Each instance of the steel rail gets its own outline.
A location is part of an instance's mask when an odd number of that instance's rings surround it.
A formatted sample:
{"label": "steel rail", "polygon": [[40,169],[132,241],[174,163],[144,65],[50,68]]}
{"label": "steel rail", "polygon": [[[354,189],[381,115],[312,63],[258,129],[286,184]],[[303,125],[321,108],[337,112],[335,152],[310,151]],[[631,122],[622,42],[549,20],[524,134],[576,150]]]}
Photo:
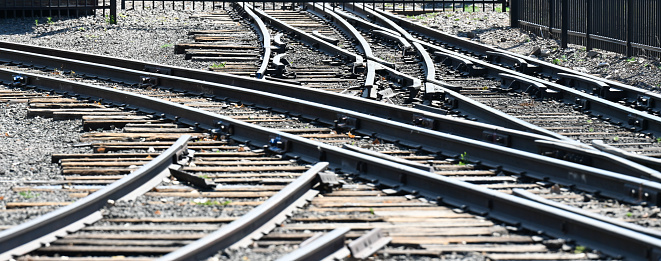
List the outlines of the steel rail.
{"label": "steel rail", "polygon": [[[330,112],[343,114],[342,118],[360,118],[354,122],[358,125],[348,125],[356,128],[354,132],[362,135],[367,135],[387,141],[397,141],[401,144],[415,147],[439,154],[454,156],[467,152],[471,158],[479,160],[483,165],[516,173],[541,180],[546,180],[600,194],[606,197],[615,198],[627,202],[640,203],[641,199],[650,204],[661,204],[661,184],[643,179],[609,171],[496,145],[390,121],[375,117],[328,106],[313,106],[307,101],[293,101],[289,98],[266,93],[277,103],[282,103],[294,107],[302,107],[314,113],[314,117]],[[89,96],[99,96],[92,89],[99,93],[113,92],[110,89],[33,74],[22,73],[21,84],[39,85],[45,88],[61,89]],[[125,106],[136,108],[143,108],[143,103],[164,104],[157,99],[144,100],[143,96],[124,94],[122,104],[130,104]],[[188,122],[189,126],[199,124],[226,131],[238,127],[234,119],[231,127],[219,122],[228,122],[227,119],[207,120],[204,122]],[[648,175],[658,177],[658,172],[637,165],[632,175],[642,175],[638,171],[650,173]],[[0,75],[5,79],[15,79],[19,73],[11,70],[0,69]],[[178,114],[180,117],[192,113],[183,106]],[[256,97],[258,93],[245,91],[245,96]],[[177,109],[169,108],[157,110],[177,112]],[[635,166],[635,163],[620,161],[627,165]],[[371,133],[363,134],[365,130],[374,131]],[[340,122],[338,127],[349,122]],[[608,161],[609,157],[604,157],[602,161]],[[153,108],[144,110],[154,112]]]}
{"label": "steel rail", "polygon": [[78,230],[102,218],[100,210],[106,206],[110,200],[130,200],[150,190],[161,182],[163,178],[169,175],[170,169],[175,164],[184,156],[187,150],[187,143],[191,136],[183,135],[168,149],[148,163],[121,179],[108,185],[94,193],[67,206],[58,209],[19,225],[0,231],[0,260],[7,260],[15,256],[27,253],[55,240],[59,237],[66,235],[70,232]]}
{"label": "steel rail", "polygon": [[305,6],[309,12],[323,18],[323,14],[329,17],[330,20],[338,25],[338,27],[343,33],[352,38],[352,40],[358,42],[357,49],[365,54],[367,60],[365,64],[366,69],[365,76],[363,97],[377,98],[377,93],[375,89],[376,65],[369,60],[378,62],[382,59],[375,60],[371,47],[364,37],[352,26],[338,15],[333,12],[328,11],[327,4],[324,2],[322,8],[319,8],[317,4],[307,2]]}
{"label": "steel rail", "polygon": [[[661,94],[656,93],[629,85],[573,70],[528,56],[507,51],[466,39],[454,36],[436,29],[411,22],[389,14],[390,17],[397,20],[399,25],[418,34],[440,42],[446,43],[459,49],[481,55],[488,56],[488,52],[494,52],[506,55],[520,59],[533,66],[535,72],[553,79],[560,79],[565,78],[562,73],[574,75],[593,80],[602,82],[610,88],[614,88],[623,93],[627,103],[635,105],[639,103],[641,110],[646,110],[658,115],[661,111]],[[603,97],[603,93],[595,92],[591,89],[587,89],[588,92]],[[647,98],[650,102],[641,100]]]}
{"label": "steel rail", "polygon": [[316,37],[277,19],[269,15],[260,9],[252,8],[253,11],[262,19],[268,22],[272,26],[279,28],[290,34],[293,34],[293,38],[297,39],[333,56],[338,56],[350,61],[354,62],[353,66],[353,73],[358,73],[366,65],[363,57],[357,54],[350,52]]}
{"label": "steel rail", "polygon": [[[156,79],[169,75],[230,85],[255,90],[271,92],[287,96],[336,106],[406,123],[426,121],[425,125],[432,129],[462,135],[469,133],[474,134],[474,139],[483,139],[481,127],[472,128],[468,131],[467,126],[480,123],[472,123],[454,118],[438,115],[449,113],[445,111],[436,109],[430,112],[423,109],[407,108],[339,94],[326,92],[289,84],[238,76],[149,63],[71,51],[66,51],[43,47],[5,42],[0,42],[0,48],[9,48],[0,50],[0,58],[8,62],[14,60],[36,65],[75,71],[130,82],[139,80],[135,75],[127,79],[126,72],[112,69],[114,67],[105,67],[94,64],[99,64],[140,71],[147,71],[143,74]],[[506,122],[495,123],[497,129],[506,128],[545,135],[548,132],[538,133],[534,129],[522,128],[518,125],[513,125]],[[43,54],[48,56],[38,57],[29,53]],[[503,134],[515,140],[512,133]],[[91,63],[79,63],[75,61],[83,61]],[[158,82],[158,86],[162,86],[164,82]],[[550,137],[558,136],[554,134]]]}
{"label": "steel rail", "polygon": [[623,150],[622,149],[605,144],[602,140],[592,140],[591,145],[596,148],[607,153],[629,160],[654,169],[661,169],[661,159],[637,154]]}
{"label": "steel rail", "polygon": [[286,216],[291,214],[297,208],[302,206],[319,193],[313,190],[314,185],[318,183],[318,173],[323,171],[328,167],[328,163],[321,162],[316,164],[291,183],[260,205],[238,219],[222,227],[218,230],[198,240],[164,256],[159,259],[164,261],[187,260],[203,260],[217,253],[221,250],[229,248],[244,247],[249,244],[254,240],[258,239],[286,219]]}
{"label": "steel rail", "polygon": [[[385,104],[365,99],[332,93],[319,91],[308,88],[280,83],[206,72],[180,68],[162,68],[161,72],[171,72],[172,75],[146,72],[132,68],[138,67],[156,68],[151,65],[119,67],[115,65],[102,64],[8,49],[0,48],[0,59],[8,61],[17,61],[35,66],[42,66],[67,71],[72,71],[80,75],[90,75],[102,78],[111,78],[116,81],[132,84],[140,84],[146,79],[151,79],[155,82],[157,87],[234,98],[235,95],[227,92],[232,91],[249,92],[248,98],[252,99],[256,98],[250,90],[270,92],[285,96],[333,106],[393,120],[402,123],[409,123],[432,130],[443,132],[532,152],[539,150],[534,140],[549,139],[540,135],[472,121],[468,121],[421,110]],[[34,47],[42,53],[52,50],[55,55],[65,54],[69,58],[77,53],[65,53],[52,49],[41,50],[43,47]],[[267,107],[273,104],[270,98],[264,98],[254,103]],[[91,60],[97,56],[78,53],[80,57],[86,60]],[[291,113],[301,113],[305,111],[300,108],[291,108]],[[119,65],[121,60],[116,57],[113,63]],[[221,84],[225,79],[228,84]],[[195,76],[187,79],[187,75]],[[337,119],[335,115],[331,121]],[[174,73],[180,70],[183,73]],[[214,80],[213,75],[218,75]]]}
{"label": "steel rail", "polygon": [[[172,119],[177,115],[180,122],[192,125],[199,122],[199,127],[215,129],[215,132],[230,134],[231,139],[269,150],[287,157],[295,157],[306,162],[326,161],[337,171],[356,174],[375,183],[421,194],[453,206],[461,206],[462,208],[535,231],[543,231],[551,236],[575,239],[580,244],[610,254],[633,260],[658,260],[661,256],[661,240],[637,233],[595,220],[502,193],[388,161],[353,152],[286,133],[247,123],[205,111],[158,99],[111,89],[45,77],[39,75],[29,81],[46,89],[54,88],[61,91],[74,92],[80,95],[94,97],[121,104],[134,104],[139,110],[155,113],[163,113],[165,117]],[[560,165],[571,165],[578,168],[578,173],[564,173],[567,175],[582,174],[579,169],[588,171],[588,168],[565,162],[556,162]],[[6,79],[17,73],[8,70],[0,70],[0,78]],[[537,164],[531,164],[527,170],[546,168]],[[541,156],[523,153],[517,162],[524,158]],[[272,137],[280,137],[281,143],[271,144]]]}
{"label": "steel rail", "polygon": [[345,241],[345,234],[349,232],[350,228],[337,228],[316,239],[302,247],[299,248],[288,254],[277,259],[277,261],[295,261],[318,260],[326,260],[335,259],[332,257],[341,258],[346,257],[349,252],[346,248]]}
{"label": "steel rail", "polygon": [[[507,114],[499,110],[494,109],[452,90],[449,85],[433,79],[426,87],[435,90],[430,92],[440,93],[450,105],[454,109],[473,118],[482,122],[493,124],[515,129],[525,130],[555,138],[561,140],[570,141],[571,139],[554,132],[545,129]],[[381,22],[388,24],[389,29],[396,31],[405,38],[412,42],[416,40],[407,32],[390,20],[378,13],[369,10],[369,9],[358,6],[358,8],[352,8],[353,12],[366,18],[374,18]],[[433,67],[433,65],[429,59],[425,59],[426,68]],[[426,52],[420,49],[419,43],[414,45],[419,53]],[[368,23],[357,19],[353,21],[358,24],[363,23]],[[428,74],[427,79],[436,76]],[[349,6],[356,7],[353,3]],[[374,27],[377,25],[373,25],[369,27]]]}
{"label": "steel rail", "polygon": [[[425,128],[404,124],[365,114],[331,106],[300,100],[279,95],[218,84],[164,75],[144,74],[137,74],[130,70],[81,62],[79,70],[100,71],[107,72],[111,71],[124,72],[122,79],[129,81],[139,75],[143,77],[158,77],[159,88],[178,88],[189,92],[200,93],[219,99],[237,100],[246,103],[253,103],[261,107],[292,114],[294,112],[301,117],[329,124],[335,124],[342,130],[352,130],[359,134],[373,136],[392,141],[397,141],[402,144],[449,156],[457,156],[465,152],[470,152],[461,143],[457,144],[452,135],[436,131],[432,131],[434,122],[429,122],[425,117],[419,118],[424,124],[429,124]],[[471,138],[475,140],[482,140],[502,146],[507,146],[533,153],[548,152],[559,157],[563,155],[577,156],[584,162],[576,161],[586,165],[595,166],[635,177],[653,180],[659,180],[660,174],[656,171],[625,160],[613,160],[613,156],[593,150],[574,148],[568,144],[561,143],[543,136],[509,130],[493,126],[489,127],[468,121],[455,121],[463,127],[457,128],[445,123],[437,123],[447,128],[456,128],[454,132],[466,132],[460,136]],[[517,172],[516,165],[510,165],[491,154],[482,154],[475,152],[472,157],[483,163],[490,162],[492,166],[514,167]],[[41,59],[56,59],[61,66],[68,63],[63,59],[36,55],[32,57],[32,62],[39,64]],[[539,179],[559,174],[548,173],[540,174]],[[5,54],[12,53],[20,55],[18,51],[7,51]],[[348,123],[346,119],[353,119],[354,124]],[[610,192],[616,194],[623,192]],[[562,180],[564,185],[567,180]],[[36,80],[42,79],[36,76]]]}
{"label": "steel rail", "polygon": [[[263,78],[268,68],[269,63],[271,59],[272,48],[271,45],[271,35],[263,21],[253,12],[250,10],[252,6],[249,5],[249,8],[243,8],[239,2],[231,2],[234,6],[234,8],[239,10],[245,13],[253,23],[251,24],[255,29],[262,41],[262,46],[264,53],[262,57],[262,61],[260,66],[256,73],[256,78],[260,79]],[[243,2],[243,6],[247,5]]]}
{"label": "steel rail", "polygon": [[[553,82],[540,79],[526,74],[532,72],[546,69],[555,71],[550,76],[556,78],[567,78],[571,75],[576,75],[580,78],[590,79],[574,85],[580,86],[589,85],[586,81],[599,82],[617,87],[619,91],[632,90],[637,88],[610,81],[578,72],[520,55],[505,51],[444,33],[438,30],[417,24],[380,10],[373,11],[385,16],[388,20],[395,21],[404,29],[414,31],[419,35],[454,46],[459,49],[487,56],[492,58],[496,56],[503,58],[511,57],[502,61],[514,68],[520,67],[521,71],[516,71],[493,65],[465,55],[454,53],[485,67],[496,75],[500,73],[506,73],[518,76],[522,78],[539,82],[551,88],[561,91],[564,95],[563,99],[569,104],[575,104],[583,107],[579,109],[588,111],[594,115],[609,119],[615,123],[626,125],[637,130],[650,132],[657,137],[661,137],[661,117],[639,110],[624,106],[601,97],[585,93]],[[629,105],[639,103],[641,107],[659,106],[654,108],[655,115],[661,108],[661,103],[653,101],[652,97],[657,97],[661,99],[661,95],[655,94],[640,89],[637,94],[627,94],[628,97],[641,96],[634,101],[629,101]],[[433,48],[450,52],[449,50],[421,40],[415,40],[429,48]],[[526,66],[516,66],[521,61],[525,62]],[[603,93],[595,88],[589,91]],[[569,75],[561,75],[562,71]]]}
{"label": "steel rail", "polygon": [[597,220],[598,220],[639,233],[649,235],[649,236],[661,239],[661,231],[654,229],[647,228],[636,224],[623,221],[618,219],[612,218],[589,211],[550,200],[522,189],[516,188],[512,190],[512,194],[517,196],[538,202],[543,204],[591,218]]}

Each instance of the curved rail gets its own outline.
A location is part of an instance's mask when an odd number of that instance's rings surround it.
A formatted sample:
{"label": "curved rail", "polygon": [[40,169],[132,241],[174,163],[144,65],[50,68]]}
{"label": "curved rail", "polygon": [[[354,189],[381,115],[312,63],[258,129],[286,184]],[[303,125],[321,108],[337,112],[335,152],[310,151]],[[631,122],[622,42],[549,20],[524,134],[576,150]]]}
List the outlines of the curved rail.
{"label": "curved rail", "polygon": [[[633,104],[644,110],[649,110],[657,114],[661,111],[661,95],[644,90],[599,78],[538,60],[534,60],[528,57],[501,50],[444,33],[438,30],[420,25],[380,10],[373,10],[390,20],[397,21],[397,24],[407,30],[415,31],[420,35],[455,46],[460,49],[487,56],[497,54],[510,57],[508,66],[517,68],[517,63],[526,62],[526,67],[518,66],[522,71],[516,71],[499,67],[465,55],[461,56],[492,71],[494,75],[501,73],[506,73],[542,83],[550,89],[557,90],[563,94],[562,99],[567,103],[582,106],[582,110],[587,111],[594,115],[606,118],[610,118],[612,122],[619,123],[639,130],[653,133],[657,137],[661,137],[661,117],[649,114],[645,111],[638,110],[607,100],[607,96],[595,96],[552,82],[539,79],[524,73],[534,71],[553,78],[569,77],[559,74],[563,72],[598,81],[611,85],[624,92],[629,104]],[[428,48],[443,50],[445,49],[422,41],[415,40]]]}
{"label": "curved rail", "polygon": [[[384,186],[396,187],[404,191],[414,191],[438,201],[479,213],[536,231],[543,231],[551,236],[575,239],[580,244],[610,254],[638,260],[656,260],[661,257],[661,240],[568,212],[506,194],[402,165],[353,152],[293,135],[265,128],[208,112],[190,108],[179,104],[107,88],[101,88],[89,85],[45,77],[37,75],[38,79],[29,79],[36,85],[56,81],[56,85],[43,87],[75,92],[81,95],[102,98],[107,101],[133,105],[143,111],[163,113],[171,120],[176,115],[180,117],[180,122],[190,124],[198,123],[201,128],[216,128],[216,132],[231,134],[230,138],[243,142],[248,142],[255,146],[262,146],[271,151],[297,157],[306,162],[328,161],[331,168],[338,168],[347,173],[352,173]],[[278,147],[268,143],[275,135],[288,145],[284,147]],[[11,72],[0,70],[2,77],[9,78]],[[590,168],[578,168],[575,173],[580,175]],[[529,170],[543,168],[533,163]],[[557,164],[577,166],[562,161]]]}
{"label": "curved rail", "polygon": [[[516,129],[523,129],[565,141],[571,142],[571,139],[556,133],[537,126],[475,101],[449,88],[448,85],[433,79],[428,87],[438,93],[437,87],[442,92],[446,101],[452,108],[463,112],[480,121]],[[353,4],[349,4],[353,11],[365,17],[370,17],[388,25],[391,29],[396,31],[409,41],[413,42],[417,52],[419,53],[424,57],[429,57],[429,55],[423,55],[421,53],[427,53],[421,45],[421,42],[416,39],[397,24],[392,21],[381,14],[365,7]],[[425,59],[425,64],[428,72],[430,72],[429,66],[434,70],[433,64],[430,59]],[[435,77],[435,72],[434,75],[427,73],[427,80],[431,77]]]}
{"label": "curved rail", "polygon": [[[350,96],[326,92],[284,83],[274,82],[239,76],[154,64],[71,51],[66,51],[43,47],[18,44],[0,41],[0,47],[8,47],[15,50],[6,49],[0,50],[1,59],[22,61],[31,64],[75,71],[79,73],[90,74],[114,79],[118,81],[137,82],[143,73],[154,79],[159,79],[169,75],[235,86],[248,89],[277,93],[286,96],[340,107],[402,122],[409,123],[418,119],[423,118],[434,122],[428,125],[431,129],[463,135],[468,133],[475,134],[474,139],[482,139],[482,131],[485,131],[484,127],[478,127],[468,131],[465,127],[474,125],[489,126],[475,122],[469,122],[439,115],[439,113],[449,113],[446,111],[438,110],[431,112],[420,109],[402,107]],[[558,136],[554,134],[550,136],[545,132],[541,133],[519,125],[505,124],[500,123],[495,129],[509,128],[526,132],[532,132],[551,137]],[[170,85],[165,81],[158,81],[158,86],[167,88],[186,87],[178,85]],[[125,69],[141,71],[141,75],[127,74]],[[20,51],[26,51],[49,55],[40,57]],[[507,133],[511,140],[515,138],[513,133]],[[78,63],[74,60],[79,60],[92,63]],[[107,66],[98,66],[102,64]],[[114,68],[123,68],[120,70]]]}
{"label": "curved rail", "polygon": [[308,9],[308,11],[320,17],[321,17],[320,12],[330,17],[332,21],[338,25],[339,29],[343,31],[344,33],[358,42],[357,48],[363,51],[367,60],[365,64],[366,68],[363,97],[377,98],[377,93],[375,87],[376,67],[378,66],[369,60],[374,60],[374,56],[371,47],[364,37],[352,26],[345,20],[334,12],[330,11],[330,8],[324,3],[321,9],[316,3],[306,3],[305,5]]}
{"label": "curved rail", "polygon": [[183,260],[202,260],[217,253],[220,250],[228,248],[245,240],[248,244],[253,239],[257,239],[261,237],[262,233],[267,232],[285,219],[288,214],[304,204],[318,193],[310,190],[317,182],[319,172],[323,171],[328,167],[328,163],[317,163],[317,164],[308,170],[291,183],[263,203],[240,218],[212,233],[198,240],[160,258],[160,260],[166,261]]}
{"label": "curved rail", "polygon": [[616,226],[628,229],[635,232],[645,234],[657,238],[661,238],[661,231],[653,229],[643,227],[635,224],[626,222],[605,216],[597,214],[593,212],[588,211],[549,200],[522,189],[513,189],[512,194],[520,197],[532,200],[537,202],[584,216],[597,220],[599,220]]}
{"label": "curved rail", "polygon": [[56,237],[65,235],[69,232],[77,230],[88,224],[98,221],[102,217],[99,211],[108,204],[108,200],[130,200],[151,189],[162,181],[163,177],[169,175],[169,169],[172,165],[177,163],[186,152],[187,143],[191,136],[183,135],[168,149],[148,163],[127,176],[74,203],[51,212],[22,224],[10,228],[0,232],[0,260],[7,260],[16,255],[21,255],[36,249],[47,243],[54,241]]}
{"label": "curved rail", "polygon": [[[253,12],[250,10],[252,6],[245,8],[238,2],[232,2],[234,7],[244,12],[249,16],[251,21],[253,21],[253,25],[258,33],[262,39],[262,46],[264,50],[264,54],[262,57],[262,61],[260,66],[256,73],[256,78],[260,79],[264,77],[269,64],[272,50],[271,45],[271,35],[263,21]],[[243,3],[244,6],[248,4]]]}
{"label": "curved rail", "polygon": [[[336,120],[342,125],[364,135],[374,136],[385,140],[398,141],[403,144],[419,148],[428,151],[451,156],[469,153],[473,159],[480,160],[484,164],[517,172],[527,171],[520,167],[518,161],[502,161],[507,157],[520,159],[535,158],[536,163],[526,166],[528,175],[541,179],[549,178],[562,184],[573,185],[592,191],[599,190],[605,195],[634,202],[639,198],[631,193],[629,187],[634,186],[645,180],[626,180],[627,177],[608,174],[602,175],[603,171],[598,169],[582,170],[575,169],[583,166],[566,165],[558,169],[556,165],[561,161],[548,157],[537,155],[540,145],[536,140],[553,140],[537,135],[518,133],[497,127],[491,130],[479,128],[472,134],[480,138],[472,140],[430,130],[426,128],[412,126],[357,112],[295,99],[274,94],[248,90],[241,88],[169,76],[157,76],[161,86],[181,89],[196,93],[202,93],[218,98],[240,99],[244,103],[253,102],[259,105],[286,112],[297,111],[305,112],[301,117],[331,124]],[[591,159],[596,164],[604,164],[634,177],[652,177],[659,176],[659,172],[625,161],[612,161],[608,156],[576,150],[562,149]],[[579,177],[587,175],[597,183],[591,185],[579,178],[567,177],[564,173],[583,173]],[[650,196],[648,201],[656,202],[657,189],[653,185],[645,190]],[[526,147],[530,155],[522,156],[519,151],[506,148],[502,146]],[[36,83],[47,84],[49,78],[36,76],[29,77]],[[522,135],[527,139],[525,144],[518,145],[525,140],[510,140],[510,134]],[[341,121],[346,118],[356,119],[356,125],[348,125]],[[126,69],[102,67],[97,70],[118,70],[128,73]],[[6,78],[12,78],[18,72],[5,72]],[[534,168],[535,164],[549,165],[549,168]],[[56,88],[61,84],[53,81],[50,86]],[[426,122],[433,125],[434,121],[430,123],[420,117],[423,127]],[[461,121],[472,126],[479,126],[479,124]],[[476,140],[486,140],[497,145],[481,142]],[[137,105],[143,102],[123,102]],[[88,69],[94,70],[93,64],[89,64]],[[94,92],[87,95],[94,96]],[[624,164],[618,167],[613,165]]]}
{"label": "curved rail", "polygon": [[357,54],[347,51],[332,44],[307,33],[297,28],[291,26],[269,15],[263,11],[255,8],[251,9],[261,18],[269,22],[268,23],[294,35],[295,38],[331,55],[341,57],[344,59],[354,62],[353,67],[353,72],[355,73],[366,65],[365,64],[363,57]]}
{"label": "curved rail", "polygon": [[[534,66],[534,71],[539,74],[555,79],[562,78],[561,73],[573,75],[602,82],[612,88],[615,88],[622,92],[620,99],[624,99],[630,104],[645,103],[638,107],[642,110],[648,110],[656,114],[661,113],[661,94],[656,93],[629,85],[588,74],[577,71],[524,55],[515,53],[454,36],[436,29],[411,22],[388,13],[389,18],[397,20],[398,24],[408,30],[412,30],[419,34],[454,46],[462,50],[484,55],[488,52],[494,52],[504,54],[524,61],[529,65]],[[588,92],[603,98],[609,97],[590,90]],[[642,102],[641,98],[652,102]]]}

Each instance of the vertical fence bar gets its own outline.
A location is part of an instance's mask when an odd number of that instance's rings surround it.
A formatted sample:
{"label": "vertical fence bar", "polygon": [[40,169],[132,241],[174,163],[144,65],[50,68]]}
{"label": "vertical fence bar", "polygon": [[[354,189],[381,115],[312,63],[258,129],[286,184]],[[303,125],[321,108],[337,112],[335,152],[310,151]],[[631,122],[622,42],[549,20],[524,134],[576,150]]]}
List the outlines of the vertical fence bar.
{"label": "vertical fence bar", "polygon": [[519,27],[519,0],[510,0],[510,27],[517,28]]}
{"label": "vertical fence bar", "polygon": [[588,51],[592,50],[592,43],[591,39],[592,29],[592,1],[594,0],[587,0],[586,5],[587,3],[586,14],[586,50]]}
{"label": "vertical fence bar", "polygon": [[[657,11],[656,14],[657,21],[656,26],[657,29],[656,38],[657,47],[661,48],[661,0],[656,2]],[[660,55],[661,55],[661,53],[657,54]]]}
{"label": "vertical fence bar", "polygon": [[633,54],[633,49],[631,44],[633,36],[633,0],[627,0],[626,5],[626,55],[628,56],[632,56]]}
{"label": "vertical fence bar", "polygon": [[568,44],[568,38],[569,16],[569,7],[568,0],[562,0],[561,5],[562,12],[561,29],[561,47],[563,48],[567,48]]}
{"label": "vertical fence bar", "polygon": [[110,0],[110,10],[109,14],[110,24],[117,24],[117,5],[116,1],[118,0]]}
{"label": "vertical fence bar", "polygon": [[555,8],[554,4],[554,0],[548,0],[548,11],[549,9],[548,18],[548,33],[550,38],[552,38],[552,30],[554,23],[553,24],[554,18],[554,13]]}

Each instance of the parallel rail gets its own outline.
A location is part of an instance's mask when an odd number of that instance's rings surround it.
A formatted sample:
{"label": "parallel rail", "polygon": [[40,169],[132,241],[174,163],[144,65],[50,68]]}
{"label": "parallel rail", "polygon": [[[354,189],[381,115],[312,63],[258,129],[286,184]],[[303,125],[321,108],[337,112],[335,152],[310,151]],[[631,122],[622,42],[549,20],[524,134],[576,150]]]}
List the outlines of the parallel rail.
{"label": "parallel rail", "polygon": [[[162,75],[158,78],[159,87],[164,88],[182,89],[189,92],[210,95],[219,99],[239,100],[245,103],[252,103],[284,112],[303,111],[302,117],[332,125],[336,119],[338,127],[386,140],[393,141],[439,154],[454,156],[469,152],[471,157],[492,168],[498,168],[542,180],[548,180],[589,191],[598,192],[605,196],[636,203],[641,199],[652,204],[661,203],[661,184],[637,177],[657,180],[659,175],[656,171],[622,160],[610,155],[574,148],[540,137],[533,139],[536,146],[549,147],[587,155],[632,176],[627,176],[607,170],[566,162],[560,165],[560,160],[528,152],[523,152],[506,147],[435,131],[424,128],[407,125],[380,118],[330,106],[316,104],[274,94],[248,90],[240,88]],[[88,72],[114,71],[116,75],[122,71],[126,81],[131,81],[130,70],[84,63],[86,67],[68,68]],[[22,74],[24,81],[29,84],[39,84],[56,88],[62,84],[57,81],[35,75]],[[21,73],[4,71],[4,79],[10,79]],[[123,102],[137,108],[143,101],[136,100]],[[208,128],[231,128],[214,122]],[[55,59],[52,57],[40,57],[34,56],[34,60],[41,59]],[[358,119],[353,123],[341,119]],[[72,89],[82,85],[72,84]],[[63,65],[64,61],[60,59],[58,64]],[[94,97],[94,92],[86,94]],[[511,160],[502,161],[503,157]]]}
{"label": "parallel rail", "polygon": [[22,224],[0,232],[0,260],[10,259],[14,256],[27,253],[55,240],[59,236],[63,236],[69,231],[74,231],[100,219],[101,215],[100,210],[107,205],[109,200],[129,200],[151,189],[159,183],[165,176],[169,175],[169,169],[185,155],[187,143],[191,136],[185,134],[167,150],[157,157],[131,174],[74,203]]}
{"label": "parallel rail", "polygon": [[[169,102],[115,90],[102,88],[60,80],[48,79],[59,82],[57,86],[38,86],[47,82],[42,78],[31,82],[39,88],[55,89],[103,99],[109,102],[128,104],[135,104],[138,109],[149,112],[166,113],[166,117],[172,118],[176,115],[180,116],[180,121],[192,124],[196,122],[202,127],[217,128],[221,126],[231,126],[232,132],[231,138],[243,142],[250,140],[252,144],[257,146],[266,145],[266,148],[310,162],[316,162],[320,160],[328,161],[331,168],[337,168],[347,173],[352,173],[385,186],[396,187],[404,191],[416,191],[420,194],[454,206],[459,206],[466,210],[484,214],[503,221],[536,231],[543,231],[549,235],[558,237],[571,238],[588,247],[601,250],[605,253],[635,260],[656,260],[661,257],[661,240],[607,224],[572,213],[483,188],[406,166],[345,150],[285,133],[256,126],[211,113],[190,108]],[[269,147],[269,138],[277,136],[288,141],[287,149]]]}
{"label": "parallel rail", "polygon": [[318,181],[318,173],[327,168],[329,164],[321,162],[317,164],[300,176],[293,182],[268,199],[268,200],[239,219],[225,226],[213,233],[160,258],[160,260],[201,260],[213,255],[220,249],[225,249],[241,243],[246,237],[249,244],[251,239],[257,239],[266,230],[274,227],[276,222],[284,220],[289,213],[294,209],[306,203],[310,196],[314,197],[317,193],[311,190]]}

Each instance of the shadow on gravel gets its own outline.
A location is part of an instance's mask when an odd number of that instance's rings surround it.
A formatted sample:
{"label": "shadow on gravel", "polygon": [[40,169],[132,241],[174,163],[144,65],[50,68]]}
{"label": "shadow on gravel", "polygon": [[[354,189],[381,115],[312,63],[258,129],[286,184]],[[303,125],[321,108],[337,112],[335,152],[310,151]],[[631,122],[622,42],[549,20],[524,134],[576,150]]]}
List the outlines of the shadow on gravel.
{"label": "shadow on gravel", "polygon": [[56,21],[63,21],[73,19],[80,19],[80,17],[72,17],[62,16],[54,18],[48,17],[32,17],[10,18],[0,18],[0,34],[5,35],[10,35],[31,33],[38,34],[37,38],[39,37],[56,34],[71,30],[77,29],[72,27],[57,29],[59,30],[44,30],[39,28],[47,25]]}

